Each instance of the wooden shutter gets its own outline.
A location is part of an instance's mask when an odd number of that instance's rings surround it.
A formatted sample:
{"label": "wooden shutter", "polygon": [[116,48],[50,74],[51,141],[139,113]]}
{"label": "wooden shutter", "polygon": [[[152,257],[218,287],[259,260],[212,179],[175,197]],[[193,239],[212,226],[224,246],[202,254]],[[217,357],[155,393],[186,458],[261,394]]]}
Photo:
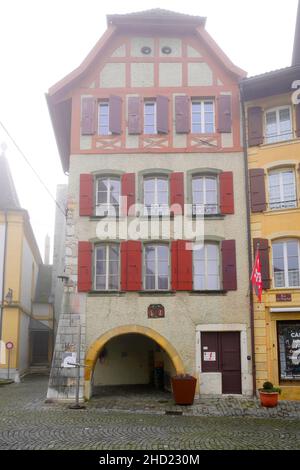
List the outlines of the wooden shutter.
{"label": "wooden shutter", "polygon": [[266,195],[265,186],[264,169],[249,169],[250,185],[251,207],[252,213],[256,213],[265,211],[267,206],[266,203]]}
{"label": "wooden shutter", "polygon": [[296,137],[300,138],[300,102],[297,106],[296,104]]}
{"label": "wooden shutter", "polygon": [[252,107],[248,109],[248,146],[255,146],[263,144],[264,139],[263,138],[263,112],[261,107]]}
{"label": "wooden shutter", "polygon": [[92,288],[92,244],[89,242],[78,241],[78,292],[89,292]]}
{"label": "wooden shutter", "polygon": [[175,99],[175,113],[176,129],[176,133],[189,133],[190,131],[190,100],[189,96],[185,95],[183,96],[176,96]]}
{"label": "wooden shutter", "polygon": [[263,289],[270,289],[270,273],[269,250],[269,243],[267,239],[261,239],[256,238],[258,239],[253,239],[253,259],[255,259],[255,257],[258,245],[259,245],[259,250],[261,265],[262,277],[262,281]]}
{"label": "wooden shutter", "polygon": [[157,131],[158,133],[167,134],[169,131],[169,101],[168,97],[159,95],[156,99],[156,105]]}
{"label": "wooden shutter", "polygon": [[142,243],[139,241],[127,241],[121,243],[121,286],[122,290],[127,291],[140,291],[142,288]]}
{"label": "wooden shutter", "polygon": [[180,172],[175,172],[170,175],[170,205],[176,205],[181,207],[175,207],[172,211],[174,215],[180,215],[184,214],[184,174]]}
{"label": "wooden shutter", "polygon": [[136,135],[141,133],[141,102],[140,97],[129,97],[128,100],[128,133],[131,135]]}
{"label": "wooden shutter", "polygon": [[79,216],[92,216],[93,214],[94,206],[93,202],[94,196],[94,191],[93,187],[94,183],[93,176],[90,174],[80,174],[80,186],[79,209]]}
{"label": "wooden shutter", "polygon": [[224,172],[219,175],[220,195],[220,210],[221,214],[234,214],[234,200],[233,177],[233,172]]}
{"label": "wooden shutter", "polygon": [[237,290],[237,284],[236,261],[236,245],[235,240],[224,240],[221,245],[222,261],[222,268],[223,286],[223,290],[228,291],[233,291]]}
{"label": "wooden shutter", "polygon": [[86,98],[82,98],[81,107],[82,105],[81,114],[81,134],[84,135],[92,135],[95,133],[96,125],[96,103],[95,98],[91,97],[84,97]]}
{"label": "wooden shutter", "polygon": [[121,134],[122,126],[122,101],[121,97],[117,96],[111,95],[109,99],[109,129],[112,134]]}
{"label": "wooden shutter", "polygon": [[217,101],[218,110],[218,124],[217,128],[218,132],[223,133],[231,133],[232,131],[232,111],[231,96],[229,95],[220,95]]}
{"label": "wooden shutter", "polygon": [[[123,215],[133,215],[130,210],[133,205],[134,207],[136,198],[135,191],[135,174],[133,173],[126,173],[128,174],[123,174],[121,178],[121,195],[127,198],[126,200],[127,204],[126,205],[122,210]],[[126,211],[125,207],[127,207]]]}
{"label": "wooden shutter", "polygon": [[193,289],[192,266],[192,255],[193,251],[189,248],[190,243],[183,240],[172,241],[171,255],[172,257],[172,289],[180,291],[190,291]]}

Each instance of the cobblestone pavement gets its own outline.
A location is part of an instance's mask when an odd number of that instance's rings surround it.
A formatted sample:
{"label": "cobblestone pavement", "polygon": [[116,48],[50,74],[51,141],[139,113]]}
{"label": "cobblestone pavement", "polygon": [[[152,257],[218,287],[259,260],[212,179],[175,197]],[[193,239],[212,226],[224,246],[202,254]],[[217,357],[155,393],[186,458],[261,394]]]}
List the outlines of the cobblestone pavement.
{"label": "cobblestone pavement", "polygon": [[[212,410],[218,410],[216,404],[223,400],[215,400],[210,407],[208,399],[200,401],[193,408],[199,416],[187,415],[192,412],[185,410],[183,416],[165,415],[166,410],[170,412],[179,411],[183,407],[173,407],[170,395],[162,393],[154,394],[150,403],[148,393],[132,393],[122,400],[121,396],[113,399],[106,390],[106,396],[95,398],[88,403],[86,410],[71,410],[62,404],[48,404],[44,403],[47,385],[47,377],[29,376],[19,384],[0,386],[0,449],[86,449],[103,450],[119,449],[123,450],[140,449],[146,450],[215,449],[300,449],[300,418],[280,417],[274,414],[259,418],[246,416],[212,416]],[[230,409],[230,405],[224,404],[223,409]],[[201,406],[204,408],[200,417]]]}

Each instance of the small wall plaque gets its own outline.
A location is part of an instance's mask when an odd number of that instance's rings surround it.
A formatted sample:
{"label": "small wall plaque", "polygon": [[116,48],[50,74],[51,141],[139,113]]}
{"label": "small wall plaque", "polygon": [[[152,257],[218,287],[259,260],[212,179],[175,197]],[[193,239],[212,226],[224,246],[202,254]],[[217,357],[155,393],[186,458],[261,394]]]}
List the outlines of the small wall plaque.
{"label": "small wall plaque", "polygon": [[279,302],[291,302],[292,300],[292,294],[284,293],[280,294],[276,294],[276,301]]}
{"label": "small wall plaque", "polygon": [[165,310],[163,305],[159,304],[153,304],[148,306],[148,318],[164,318],[165,316]]}

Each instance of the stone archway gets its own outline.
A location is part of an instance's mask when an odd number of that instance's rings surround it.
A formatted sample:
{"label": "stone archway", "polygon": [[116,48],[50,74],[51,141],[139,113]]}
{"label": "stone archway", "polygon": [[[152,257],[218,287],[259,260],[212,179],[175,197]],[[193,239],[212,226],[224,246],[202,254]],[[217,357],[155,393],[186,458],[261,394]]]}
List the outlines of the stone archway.
{"label": "stone archway", "polygon": [[86,353],[85,366],[85,389],[84,394],[86,399],[89,399],[91,395],[91,376],[99,353],[109,340],[118,336],[133,333],[145,336],[155,341],[168,355],[172,362],[177,374],[181,374],[185,372],[184,364],[177,351],[170,343],[167,339],[154,330],[147,327],[136,325],[128,325],[126,326],[117,327],[108,331],[95,340],[91,345]]}

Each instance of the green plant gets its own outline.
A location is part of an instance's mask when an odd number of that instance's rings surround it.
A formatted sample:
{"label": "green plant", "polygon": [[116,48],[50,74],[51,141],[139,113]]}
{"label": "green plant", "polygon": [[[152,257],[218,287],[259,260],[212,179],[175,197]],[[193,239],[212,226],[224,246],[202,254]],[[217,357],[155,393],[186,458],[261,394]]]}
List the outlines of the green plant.
{"label": "green plant", "polygon": [[281,394],[281,389],[278,387],[274,387],[274,386],[270,381],[269,383],[268,381],[263,384],[263,388],[259,389],[259,391],[261,391],[265,393],[277,393]]}

